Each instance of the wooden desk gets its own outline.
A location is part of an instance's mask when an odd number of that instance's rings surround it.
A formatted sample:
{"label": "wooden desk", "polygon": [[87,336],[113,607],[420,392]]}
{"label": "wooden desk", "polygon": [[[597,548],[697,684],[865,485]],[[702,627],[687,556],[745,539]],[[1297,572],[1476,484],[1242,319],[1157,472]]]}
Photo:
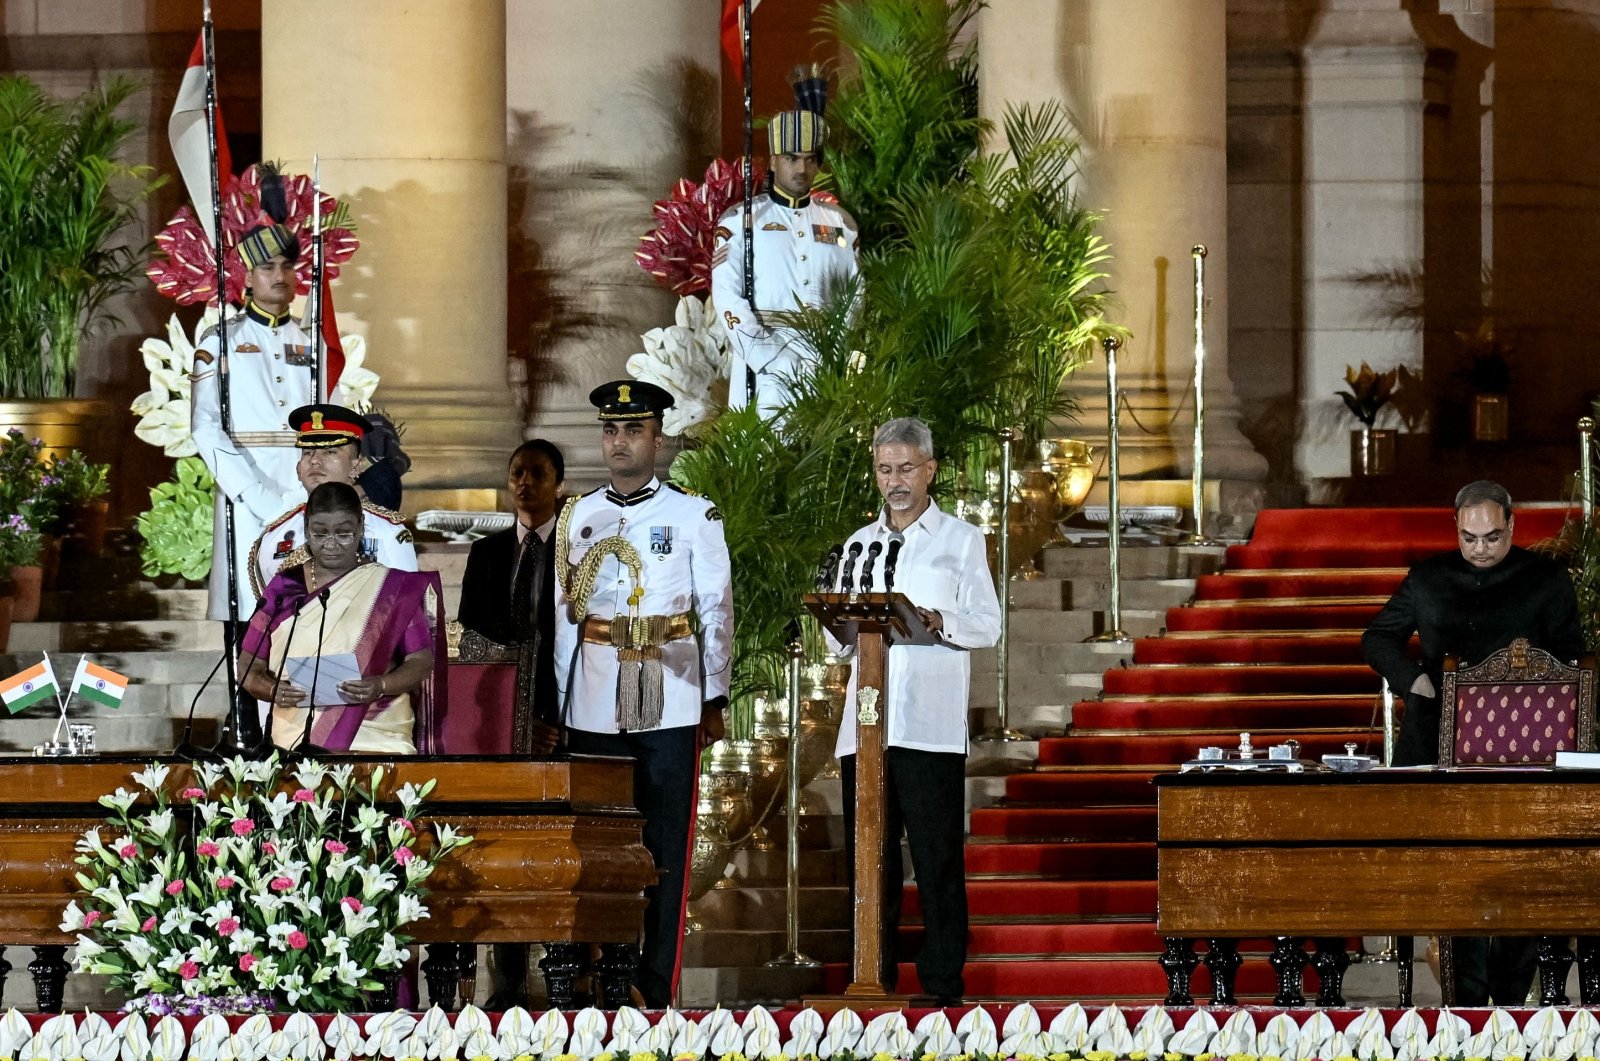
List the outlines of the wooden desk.
{"label": "wooden desk", "polygon": [[[605,757],[561,756],[538,759],[486,756],[382,761],[371,757],[353,760],[367,768],[384,765],[383,791],[391,795],[404,783],[438,779],[423,820],[449,824],[476,839],[437,868],[428,882],[430,917],[407,928],[418,940],[432,944],[424,968],[433,1000],[452,1007],[458,981],[471,986],[476,943],[539,942],[547,947],[543,967],[553,1005],[568,1007],[590,943],[602,945],[597,971],[612,1007],[626,1001],[645,904],[643,892],[658,876],[642,840],[643,819],[632,804],[632,761]],[[88,760],[0,758],[0,944],[35,946],[37,960],[30,965],[42,1009],[58,1010],[65,976],[64,949],[73,940],[56,927],[77,887],[72,877],[75,839],[106,819],[97,799],[121,786],[133,788],[129,776],[151,760],[107,757]],[[190,785],[190,770],[174,761],[166,786],[176,791]]]}
{"label": "wooden desk", "polygon": [[[1401,1005],[1410,1005],[1410,944],[1415,935],[1520,935],[1553,937],[1540,943],[1540,981],[1546,1004],[1566,1004],[1562,986],[1573,958],[1564,938],[1578,935],[1582,1002],[1600,999],[1600,946],[1584,935],[1600,926],[1600,772],[1463,770],[1421,773],[1375,771],[1352,774],[1193,773],[1158,777],[1158,930],[1167,940],[1161,961],[1169,980],[1169,1005],[1189,1001],[1189,975],[1198,963],[1192,941],[1205,938],[1215,1001],[1232,1003],[1239,938],[1276,939],[1271,959],[1279,977],[1278,1005],[1303,1004],[1300,982],[1308,957],[1323,981],[1317,1003],[1338,1005],[1347,937],[1396,934],[1401,940]],[[1316,940],[1316,954],[1306,955],[1306,938]]]}

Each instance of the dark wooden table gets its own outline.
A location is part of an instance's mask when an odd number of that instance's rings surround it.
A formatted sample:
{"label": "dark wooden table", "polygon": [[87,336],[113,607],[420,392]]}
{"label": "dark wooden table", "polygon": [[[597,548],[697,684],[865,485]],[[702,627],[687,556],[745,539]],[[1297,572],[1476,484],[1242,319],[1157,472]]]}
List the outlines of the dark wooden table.
{"label": "dark wooden table", "polygon": [[[423,967],[433,1001],[453,1008],[458,986],[468,998],[475,981],[476,943],[539,942],[547,949],[542,965],[553,1006],[569,1007],[591,945],[599,945],[601,957],[595,970],[610,1008],[627,1001],[645,905],[644,889],[656,880],[656,869],[642,841],[643,819],[632,804],[632,760],[564,755],[537,759],[502,756],[356,760],[359,778],[380,764],[385,770],[381,797],[409,782],[439,781],[424,807],[424,821],[450,825],[476,839],[440,865],[428,881],[430,917],[406,929],[431,947]],[[76,896],[74,845],[83,832],[106,820],[97,799],[119,787],[135,788],[129,777],[151,759],[106,757],[90,759],[0,758],[0,944],[33,946],[36,958],[30,965],[41,1010],[59,1011],[66,973],[65,949],[73,940],[58,929],[66,904]],[[185,764],[168,760],[174,768],[165,785],[174,792],[188,786],[192,775]],[[9,969],[0,958],[0,986]]]}
{"label": "dark wooden table", "polygon": [[1600,999],[1600,946],[1589,936],[1600,924],[1600,772],[1535,769],[1290,774],[1227,772],[1175,774],[1158,777],[1158,930],[1167,942],[1161,962],[1168,976],[1170,1005],[1190,1002],[1189,977],[1200,961],[1193,942],[1205,939],[1215,1003],[1232,1003],[1239,939],[1265,938],[1276,941],[1270,959],[1278,974],[1278,1005],[1303,1005],[1302,975],[1308,961],[1320,975],[1319,1005],[1340,1005],[1348,937],[1392,934],[1400,940],[1400,1003],[1410,1005],[1413,936],[1496,935],[1538,936],[1541,991],[1546,1005],[1565,1005],[1564,984],[1574,956],[1564,941],[1576,935],[1583,1005]]}

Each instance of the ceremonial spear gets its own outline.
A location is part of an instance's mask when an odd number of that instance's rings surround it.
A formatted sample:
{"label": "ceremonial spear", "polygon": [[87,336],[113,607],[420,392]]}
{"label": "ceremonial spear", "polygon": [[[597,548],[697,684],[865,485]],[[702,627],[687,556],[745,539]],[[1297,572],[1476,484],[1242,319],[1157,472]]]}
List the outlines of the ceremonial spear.
{"label": "ceremonial spear", "polygon": [[[753,7],[752,0],[742,0],[743,126],[743,140],[744,162],[743,185],[744,200],[743,209],[743,298],[755,315],[759,326],[759,311],[755,305],[753,232],[753,204],[754,188],[753,165],[753,84],[751,18]],[[747,403],[754,405],[757,401],[757,379],[755,371],[746,364]]]}

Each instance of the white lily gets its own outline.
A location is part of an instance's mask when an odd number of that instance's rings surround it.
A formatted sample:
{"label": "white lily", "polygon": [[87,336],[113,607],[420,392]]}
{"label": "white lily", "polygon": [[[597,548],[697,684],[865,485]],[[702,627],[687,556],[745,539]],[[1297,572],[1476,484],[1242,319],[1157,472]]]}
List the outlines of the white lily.
{"label": "white lily", "polygon": [[140,967],[148,966],[154,953],[154,949],[147,939],[139,935],[134,935],[121,940],[120,947],[133,964]]}
{"label": "white lily", "polygon": [[434,786],[431,780],[426,786],[419,786],[411,782],[404,783],[396,795],[407,818],[413,817],[415,811],[419,807],[429,791]]}
{"label": "white lily", "polygon": [[363,881],[361,897],[365,903],[372,901],[380,893],[391,891],[397,883],[395,876],[378,865],[357,866],[357,872]]}
{"label": "white lily", "polygon": [[386,933],[381,940],[378,954],[373,960],[373,969],[391,969],[399,967],[410,958],[410,952],[408,948],[399,947],[394,937]]}
{"label": "white lily", "polygon": [[146,881],[129,895],[130,902],[138,902],[153,909],[161,904],[166,883],[165,879],[160,876],[155,876]]}
{"label": "white lily", "polygon": [[340,795],[348,793],[354,773],[354,764],[346,762],[337,764],[328,769],[328,775],[332,780]]}
{"label": "white lily", "polygon": [[381,378],[378,374],[365,367],[366,341],[364,336],[354,334],[340,337],[345,356],[345,365],[339,379],[339,388],[344,394],[344,404],[358,412],[366,412],[371,409],[373,396]]}
{"label": "white lily", "polygon": [[130,792],[124,788],[119,786],[115,792],[101,797],[98,801],[101,805],[114,809],[125,815],[132,806],[139,798],[137,794]]}
{"label": "white lily", "polygon": [[154,795],[160,794],[163,785],[171,771],[167,765],[159,763],[152,763],[148,768],[132,775],[133,781]]}
{"label": "white lily", "polygon": [[144,816],[141,823],[144,830],[150,835],[160,840],[165,840],[171,832],[174,824],[174,812],[170,807]]}
{"label": "white lily", "polygon": [[422,919],[430,917],[427,907],[414,895],[403,893],[398,896],[397,902],[396,925],[406,925]]}
{"label": "white lily", "polygon": [[278,792],[272,799],[260,799],[261,805],[272,820],[272,825],[275,830],[282,830],[285,821],[294,808],[289,795],[283,792]]}

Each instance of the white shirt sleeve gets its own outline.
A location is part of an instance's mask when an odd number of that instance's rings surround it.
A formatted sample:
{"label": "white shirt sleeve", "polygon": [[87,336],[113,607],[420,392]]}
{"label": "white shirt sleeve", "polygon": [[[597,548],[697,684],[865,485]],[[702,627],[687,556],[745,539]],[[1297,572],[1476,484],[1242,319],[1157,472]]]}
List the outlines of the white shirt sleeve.
{"label": "white shirt sleeve", "polygon": [[742,233],[744,214],[742,207],[724,219],[722,227],[733,232],[730,236],[717,238],[713,257],[712,282],[712,304],[736,354],[748,361],[755,359],[770,360],[771,354],[762,354],[757,350],[770,331],[761,325],[754,306],[744,297],[744,239]]}
{"label": "white shirt sleeve", "polygon": [[704,690],[703,697],[708,700],[728,695],[731,681],[731,663],[733,635],[733,600],[730,556],[721,519],[712,519],[702,516],[696,526],[691,552],[691,573],[696,613],[701,626],[701,661]]}
{"label": "white shirt sleeve", "polygon": [[[218,372],[214,364],[195,374],[192,386],[191,424],[199,455],[210,471],[224,495],[247,510],[259,524],[265,524],[302,501],[299,489],[290,494],[280,494],[268,484],[270,480],[251,459],[247,450],[237,446],[222,429]],[[218,345],[217,337],[213,334],[198,347],[216,356]]]}
{"label": "white shirt sleeve", "polygon": [[945,642],[966,649],[988,648],[996,644],[1000,633],[1000,609],[995,585],[988,566],[982,537],[976,534],[966,535],[966,543],[961,560],[961,570],[955,609],[941,610],[942,626],[941,637]]}

